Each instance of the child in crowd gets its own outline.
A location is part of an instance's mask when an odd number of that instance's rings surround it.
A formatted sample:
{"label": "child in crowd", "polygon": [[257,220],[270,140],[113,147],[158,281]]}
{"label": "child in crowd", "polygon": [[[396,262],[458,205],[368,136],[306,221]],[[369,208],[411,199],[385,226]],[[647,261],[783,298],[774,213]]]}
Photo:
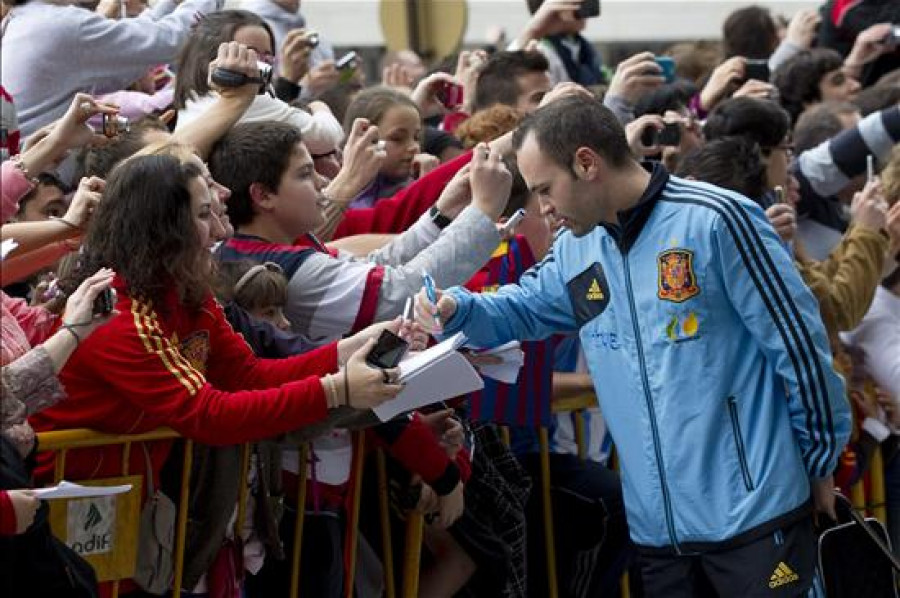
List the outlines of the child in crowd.
{"label": "child in crowd", "polygon": [[380,138],[378,142],[383,144],[386,154],[376,179],[350,204],[350,208],[370,207],[380,199],[391,196],[415,179],[436,167],[439,162],[437,158],[420,152],[423,124],[419,108],[409,96],[395,89],[384,87],[376,87],[359,92],[348,107],[345,116],[345,128],[348,134],[354,121],[363,117],[378,128]]}

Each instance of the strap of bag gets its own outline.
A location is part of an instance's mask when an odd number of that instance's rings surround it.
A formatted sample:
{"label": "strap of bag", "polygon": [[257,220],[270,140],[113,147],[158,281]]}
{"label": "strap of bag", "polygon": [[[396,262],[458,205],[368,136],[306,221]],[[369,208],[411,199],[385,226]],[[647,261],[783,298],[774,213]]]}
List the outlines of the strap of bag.
{"label": "strap of bag", "polygon": [[146,471],[145,477],[148,491],[146,496],[152,499],[155,494],[155,489],[154,485],[152,461],[150,457],[146,442],[140,442],[145,459]]}
{"label": "strap of bag", "polygon": [[849,513],[851,520],[861,527],[874,544],[878,547],[883,556],[890,562],[895,571],[900,572],[900,561],[892,553],[879,536],[874,532],[861,514],[857,512],[843,495],[836,493],[836,502],[840,503]]}

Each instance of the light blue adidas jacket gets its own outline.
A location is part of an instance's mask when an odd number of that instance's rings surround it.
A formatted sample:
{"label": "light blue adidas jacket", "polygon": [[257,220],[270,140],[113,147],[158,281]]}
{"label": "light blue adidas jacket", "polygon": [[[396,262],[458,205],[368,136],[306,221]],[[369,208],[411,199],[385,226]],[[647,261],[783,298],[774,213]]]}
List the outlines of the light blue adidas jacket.
{"label": "light blue adidas jacket", "polygon": [[744,197],[713,186],[671,177],[657,166],[640,204],[619,216],[622,227],[599,227],[580,239],[567,232],[559,236],[547,257],[521,277],[520,282],[488,295],[474,295],[458,287],[449,291],[458,301],[458,311],[445,325],[447,334],[463,330],[475,345],[489,346],[513,339],[540,339],[558,331],[579,331],[601,406],[621,459],[625,499],[632,538],[639,546],[686,553],[723,547],[754,539],[808,515],[810,507],[809,477],[830,476],[850,432],[850,416],[842,381],[832,368],[829,346],[816,303],[759,207]]}

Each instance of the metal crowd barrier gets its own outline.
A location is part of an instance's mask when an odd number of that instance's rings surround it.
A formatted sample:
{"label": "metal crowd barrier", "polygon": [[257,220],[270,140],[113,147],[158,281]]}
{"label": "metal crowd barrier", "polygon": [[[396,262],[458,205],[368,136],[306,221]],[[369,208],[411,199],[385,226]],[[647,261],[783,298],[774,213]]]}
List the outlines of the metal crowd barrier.
{"label": "metal crowd barrier", "polygon": [[[122,476],[128,476],[132,446],[136,443],[179,439],[179,435],[168,427],[141,434],[129,435],[106,434],[84,429],[43,432],[38,434],[40,452],[56,452],[54,463],[54,479],[57,483],[63,479],[68,451],[82,448],[110,446],[122,446]],[[549,597],[556,598],[558,594],[550,473],[548,432],[546,426],[538,429],[541,473],[540,480]],[[182,467],[182,477],[176,524],[173,598],[180,598],[183,580],[185,543],[193,450],[193,441],[185,440]],[[424,531],[424,514],[415,510],[407,516],[402,574],[401,597],[415,598],[418,594],[421,553]],[[869,469],[867,490],[864,477],[851,488],[850,496],[853,506],[861,511],[867,511],[884,523],[886,518],[884,474],[880,447],[874,451]],[[384,454],[380,449],[376,454],[385,590],[387,598],[395,598],[398,592],[395,578],[390,523],[388,485]],[[348,517],[350,564],[346,579],[346,597],[351,598],[354,583],[365,439],[364,432],[355,432],[354,436],[353,493]],[[553,414],[573,412],[575,417],[575,434],[579,458],[586,459],[585,432],[582,411],[597,405],[594,394],[552,402]],[[296,508],[297,515],[294,531],[294,550],[292,554],[290,596],[295,598],[299,595],[300,565],[305,514],[306,484],[299,484]],[[248,477],[251,443],[242,445],[241,485],[234,534],[240,535],[246,511],[248,494]],[[308,462],[309,448],[305,443],[299,446],[301,464]],[[112,598],[118,597],[120,579],[108,579],[112,584]],[[627,572],[623,579],[621,597],[628,598]],[[509,443],[509,429],[502,428],[503,439]]]}
{"label": "metal crowd barrier", "polygon": [[[38,433],[39,452],[56,452],[53,470],[53,476],[56,483],[63,479],[68,451],[75,449],[111,446],[122,446],[122,461],[121,476],[128,476],[132,446],[136,443],[179,439],[181,435],[168,428],[162,428],[146,433],[130,435],[105,434],[85,429],[64,430]],[[185,439],[181,483],[175,532],[174,575],[172,598],[180,598],[183,589],[184,560],[193,451],[193,441]],[[350,511],[348,515],[350,565],[347,575],[348,598],[352,593],[358,536],[358,526],[362,476],[362,462],[365,439],[363,432],[355,432],[354,437],[354,480]],[[291,565],[290,597],[295,598],[299,595],[300,563],[306,507],[306,484],[300,483],[298,487],[296,524],[294,530],[294,547]],[[241,484],[234,533],[236,537],[241,534],[247,506],[251,442],[242,445]],[[111,597],[117,598],[121,580],[130,578],[129,574],[118,578],[100,579],[111,584]],[[299,446],[301,464],[308,462],[309,446],[305,443]],[[132,488],[131,493],[144,491],[138,487]],[[136,542],[137,530],[132,535]]]}

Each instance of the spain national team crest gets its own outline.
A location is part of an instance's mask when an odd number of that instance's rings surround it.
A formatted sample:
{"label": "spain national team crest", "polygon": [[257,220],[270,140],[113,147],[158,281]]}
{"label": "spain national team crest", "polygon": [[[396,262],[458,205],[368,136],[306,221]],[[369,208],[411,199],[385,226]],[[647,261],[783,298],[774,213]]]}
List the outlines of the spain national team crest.
{"label": "spain national team crest", "polygon": [[697,284],[697,279],[693,267],[693,252],[682,249],[670,249],[658,254],[658,297],[664,300],[681,303],[699,294],[700,290]]}
{"label": "spain national team crest", "polygon": [[203,330],[190,335],[184,341],[180,343],[180,351],[188,361],[192,367],[204,375],[206,374],[208,357],[210,349],[209,334],[207,331]]}

